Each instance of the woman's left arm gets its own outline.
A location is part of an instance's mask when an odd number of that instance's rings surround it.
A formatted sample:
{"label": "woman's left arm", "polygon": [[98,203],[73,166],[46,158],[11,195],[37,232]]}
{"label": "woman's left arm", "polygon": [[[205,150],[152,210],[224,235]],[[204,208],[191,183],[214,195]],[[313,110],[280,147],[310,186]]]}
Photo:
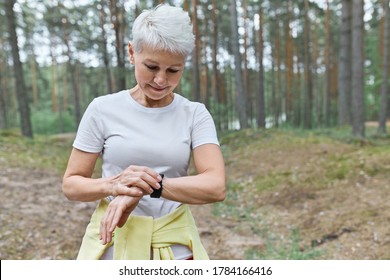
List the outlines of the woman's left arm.
{"label": "woman's left arm", "polygon": [[[163,186],[162,197],[172,200],[188,204],[204,204],[216,202],[224,200],[226,195],[226,180],[224,160],[219,146],[214,144],[205,144],[198,147],[193,150],[194,162],[198,175],[175,178],[163,178]],[[110,204],[101,222],[100,229],[100,235],[103,245],[111,241],[112,233],[118,225],[120,228],[125,222],[132,211],[138,203],[138,198],[127,196],[116,197]]]}
{"label": "woman's left arm", "polygon": [[224,200],[226,195],[226,181],[225,166],[223,156],[219,146],[215,144],[206,144],[196,147],[193,151],[193,156],[195,167],[197,171],[198,175],[175,178],[164,178],[162,196],[167,199],[188,204],[203,204],[216,202]]}

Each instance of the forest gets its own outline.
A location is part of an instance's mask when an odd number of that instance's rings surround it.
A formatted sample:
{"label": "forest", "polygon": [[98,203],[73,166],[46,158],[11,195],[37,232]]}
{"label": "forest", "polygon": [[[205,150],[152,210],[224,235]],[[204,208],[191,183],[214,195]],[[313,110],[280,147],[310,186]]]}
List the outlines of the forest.
{"label": "forest", "polygon": [[[275,127],[284,126],[308,129],[349,125],[353,136],[365,137],[364,124],[367,120],[379,122],[378,133],[386,133],[386,119],[389,114],[389,37],[388,0],[350,1],[323,0],[277,1],[256,0],[228,1],[195,0],[190,1],[166,1],[171,4],[181,6],[190,13],[196,36],[196,49],[188,60],[186,70],[177,92],[191,99],[205,103],[215,119],[219,130],[223,131],[257,127]],[[85,108],[94,97],[130,87],[135,83],[127,55],[127,42],[131,40],[132,21],[143,10],[165,1],[50,1],[2,0],[0,7],[0,45],[0,129],[19,127],[23,136],[31,137],[35,134],[51,134],[75,131]]]}
{"label": "forest", "polygon": [[[202,240],[212,259],[390,259],[390,206],[389,117],[390,25],[389,0],[176,0],[168,1],[106,0],[0,0],[0,188],[3,198],[0,208],[0,259],[75,259],[86,226],[96,204],[67,201],[61,190],[61,181],[79,122],[87,106],[96,97],[135,86],[134,72],[127,55],[127,44],[131,39],[132,22],[141,11],[165,2],[180,7],[189,12],[196,36],[195,49],[186,62],[186,68],[176,92],[192,100],[204,103],[212,115],[216,125],[227,171],[227,196],[225,201],[211,205],[198,205],[192,209]],[[93,176],[101,176],[99,161]]]}

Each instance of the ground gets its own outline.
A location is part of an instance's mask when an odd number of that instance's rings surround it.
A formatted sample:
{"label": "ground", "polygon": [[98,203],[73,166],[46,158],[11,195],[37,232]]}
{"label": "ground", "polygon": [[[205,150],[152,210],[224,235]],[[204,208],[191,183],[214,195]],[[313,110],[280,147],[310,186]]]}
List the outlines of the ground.
{"label": "ground", "polygon": [[[387,146],[374,144],[370,142],[348,143],[321,137],[307,135],[300,137],[289,133],[249,132],[245,134],[233,134],[222,141],[228,177],[228,195],[225,202],[214,205],[191,206],[203,242],[212,259],[390,259],[390,162]],[[2,201],[0,205],[0,259],[74,259],[89,218],[95,207],[95,203],[70,202],[61,193],[61,172],[46,165],[24,165],[7,157],[16,147],[3,142],[0,151],[0,186]]]}

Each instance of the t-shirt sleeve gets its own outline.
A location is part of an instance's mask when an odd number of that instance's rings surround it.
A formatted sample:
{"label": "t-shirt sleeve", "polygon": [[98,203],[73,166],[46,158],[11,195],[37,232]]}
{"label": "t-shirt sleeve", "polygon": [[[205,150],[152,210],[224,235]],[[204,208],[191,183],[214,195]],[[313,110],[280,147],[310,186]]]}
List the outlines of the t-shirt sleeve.
{"label": "t-shirt sleeve", "polygon": [[194,115],[194,120],[192,132],[192,149],[204,144],[215,144],[219,145],[216,129],[213,119],[211,115],[204,105],[205,104],[200,104],[197,108]]}
{"label": "t-shirt sleeve", "polygon": [[101,152],[104,146],[104,136],[102,132],[103,130],[103,126],[98,109],[98,103],[96,99],[90,103],[85,112],[80,122],[74,143],[73,142],[73,147],[86,152],[96,153]]}

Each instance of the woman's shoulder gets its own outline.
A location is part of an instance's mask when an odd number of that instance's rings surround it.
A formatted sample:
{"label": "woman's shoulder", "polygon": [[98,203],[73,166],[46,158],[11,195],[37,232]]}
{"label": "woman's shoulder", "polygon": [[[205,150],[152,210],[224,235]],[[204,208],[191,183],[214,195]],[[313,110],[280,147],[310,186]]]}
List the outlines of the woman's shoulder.
{"label": "woman's shoulder", "polygon": [[102,95],[96,97],[90,102],[89,107],[92,109],[100,111],[110,110],[114,107],[116,108],[122,104],[126,103],[125,101],[125,97],[126,91],[120,91],[115,93]]}
{"label": "woman's shoulder", "polygon": [[204,109],[206,108],[204,104],[200,102],[194,101],[191,100],[181,95],[176,93],[174,97],[178,99],[178,104],[183,107],[193,109],[191,110]]}
{"label": "woman's shoulder", "polygon": [[95,97],[93,101],[92,102],[100,103],[111,102],[123,102],[123,98],[124,99],[127,92],[126,90],[123,90],[115,93],[107,94]]}

